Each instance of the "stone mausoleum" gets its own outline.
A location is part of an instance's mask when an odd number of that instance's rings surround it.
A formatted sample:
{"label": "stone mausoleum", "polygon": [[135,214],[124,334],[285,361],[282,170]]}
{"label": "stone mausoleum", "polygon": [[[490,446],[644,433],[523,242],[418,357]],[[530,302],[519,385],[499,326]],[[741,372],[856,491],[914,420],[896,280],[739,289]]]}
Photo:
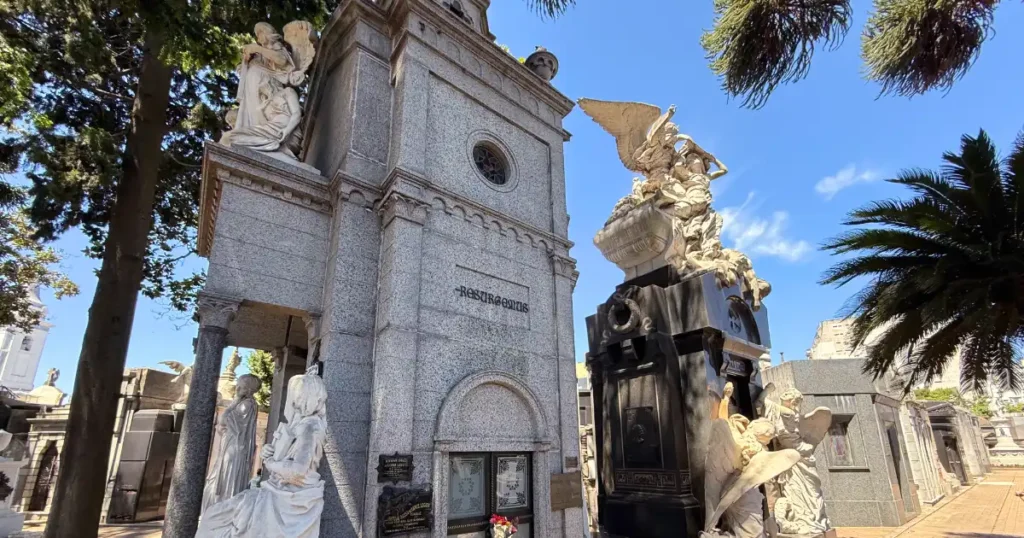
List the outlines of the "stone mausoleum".
{"label": "stone mausoleum", "polygon": [[583,536],[571,294],[577,277],[567,234],[563,145],[570,137],[561,124],[574,105],[549,83],[558,63],[548,54],[543,69],[529,68],[497,46],[488,28],[488,0],[344,0],[321,33],[305,94],[299,163],[244,148],[208,143],[204,160],[199,252],[209,259],[208,279],[199,301],[200,328],[188,407],[164,536],[193,536],[199,509],[222,352],[227,345],[274,351],[278,368],[270,428],[279,415],[285,377],[310,370],[321,373],[328,389],[326,453],[319,472],[327,483],[320,536],[334,538],[385,536],[483,536],[491,513],[519,517],[521,537]]}

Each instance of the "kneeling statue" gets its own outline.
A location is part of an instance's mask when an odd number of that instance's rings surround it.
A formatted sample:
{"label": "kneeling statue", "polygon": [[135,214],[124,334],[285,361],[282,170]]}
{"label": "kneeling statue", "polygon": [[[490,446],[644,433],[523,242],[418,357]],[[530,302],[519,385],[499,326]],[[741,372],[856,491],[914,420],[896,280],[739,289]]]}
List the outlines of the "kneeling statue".
{"label": "kneeling statue", "polygon": [[324,452],[326,437],[326,388],[320,376],[307,374],[294,377],[289,381],[285,409],[286,424],[281,424],[276,430],[271,444],[265,445],[262,450],[264,480],[254,487],[210,507],[202,516],[196,538],[318,538],[321,514],[323,509],[324,482],[317,471]]}

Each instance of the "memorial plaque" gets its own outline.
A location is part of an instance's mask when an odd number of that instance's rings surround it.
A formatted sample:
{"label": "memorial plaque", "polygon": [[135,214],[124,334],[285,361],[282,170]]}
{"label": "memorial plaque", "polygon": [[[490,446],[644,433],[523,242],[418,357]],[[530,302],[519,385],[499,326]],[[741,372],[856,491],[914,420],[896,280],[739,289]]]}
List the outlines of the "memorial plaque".
{"label": "memorial plaque", "polygon": [[552,475],[550,484],[551,506],[551,511],[558,511],[570,508],[580,508],[583,506],[582,489],[582,477],[581,472],[577,471],[576,472]]}
{"label": "memorial plaque", "polygon": [[413,462],[413,456],[410,454],[400,454],[396,453],[393,455],[379,455],[379,464],[376,469],[378,473],[377,483],[390,482],[411,481],[414,467]]}
{"label": "memorial plaque", "polygon": [[566,469],[570,469],[575,468],[579,466],[579,461],[578,457],[572,456],[566,456],[565,459],[565,465]]}
{"label": "memorial plaque", "polygon": [[404,488],[389,486],[385,486],[378,500],[378,512],[377,516],[378,536],[391,536],[421,531],[429,531],[433,528],[432,493],[430,488]]}

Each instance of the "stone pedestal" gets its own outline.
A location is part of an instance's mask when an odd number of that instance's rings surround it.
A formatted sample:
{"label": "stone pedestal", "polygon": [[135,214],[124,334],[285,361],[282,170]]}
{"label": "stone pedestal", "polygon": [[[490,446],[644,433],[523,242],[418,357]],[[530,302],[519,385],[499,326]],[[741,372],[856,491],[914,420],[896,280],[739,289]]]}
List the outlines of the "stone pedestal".
{"label": "stone pedestal", "polygon": [[760,393],[761,383],[757,360],[768,347],[767,313],[764,308],[754,312],[738,288],[719,289],[712,274],[699,274],[681,278],[667,266],[621,284],[611,298],[587,319],[590,349],[587,358],[593,385],[599,476],[598,515],[602,534],[645,538],[696,537],[704,525],[704,470],[710,423],[715,416],[725,382],[732,382],[735,388],[730,411],[754,417],[753,402]]}

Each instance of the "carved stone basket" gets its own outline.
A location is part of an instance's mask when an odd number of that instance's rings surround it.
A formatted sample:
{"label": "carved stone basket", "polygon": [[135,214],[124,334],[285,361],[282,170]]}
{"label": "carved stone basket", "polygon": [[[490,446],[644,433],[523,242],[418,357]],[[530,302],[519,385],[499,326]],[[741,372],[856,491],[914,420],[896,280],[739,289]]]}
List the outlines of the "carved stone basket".
{"label": "carved stone basket", "polygon": [[614,263],[625,272],[627,280],[643,274],[667,264],[663,257],[673,239],[673,220],[671,216],[658,209],[651,200],[645,202],[628,212],[625,216],[614,221],[602,228],[595,236],[594,242],[606,259]]}

